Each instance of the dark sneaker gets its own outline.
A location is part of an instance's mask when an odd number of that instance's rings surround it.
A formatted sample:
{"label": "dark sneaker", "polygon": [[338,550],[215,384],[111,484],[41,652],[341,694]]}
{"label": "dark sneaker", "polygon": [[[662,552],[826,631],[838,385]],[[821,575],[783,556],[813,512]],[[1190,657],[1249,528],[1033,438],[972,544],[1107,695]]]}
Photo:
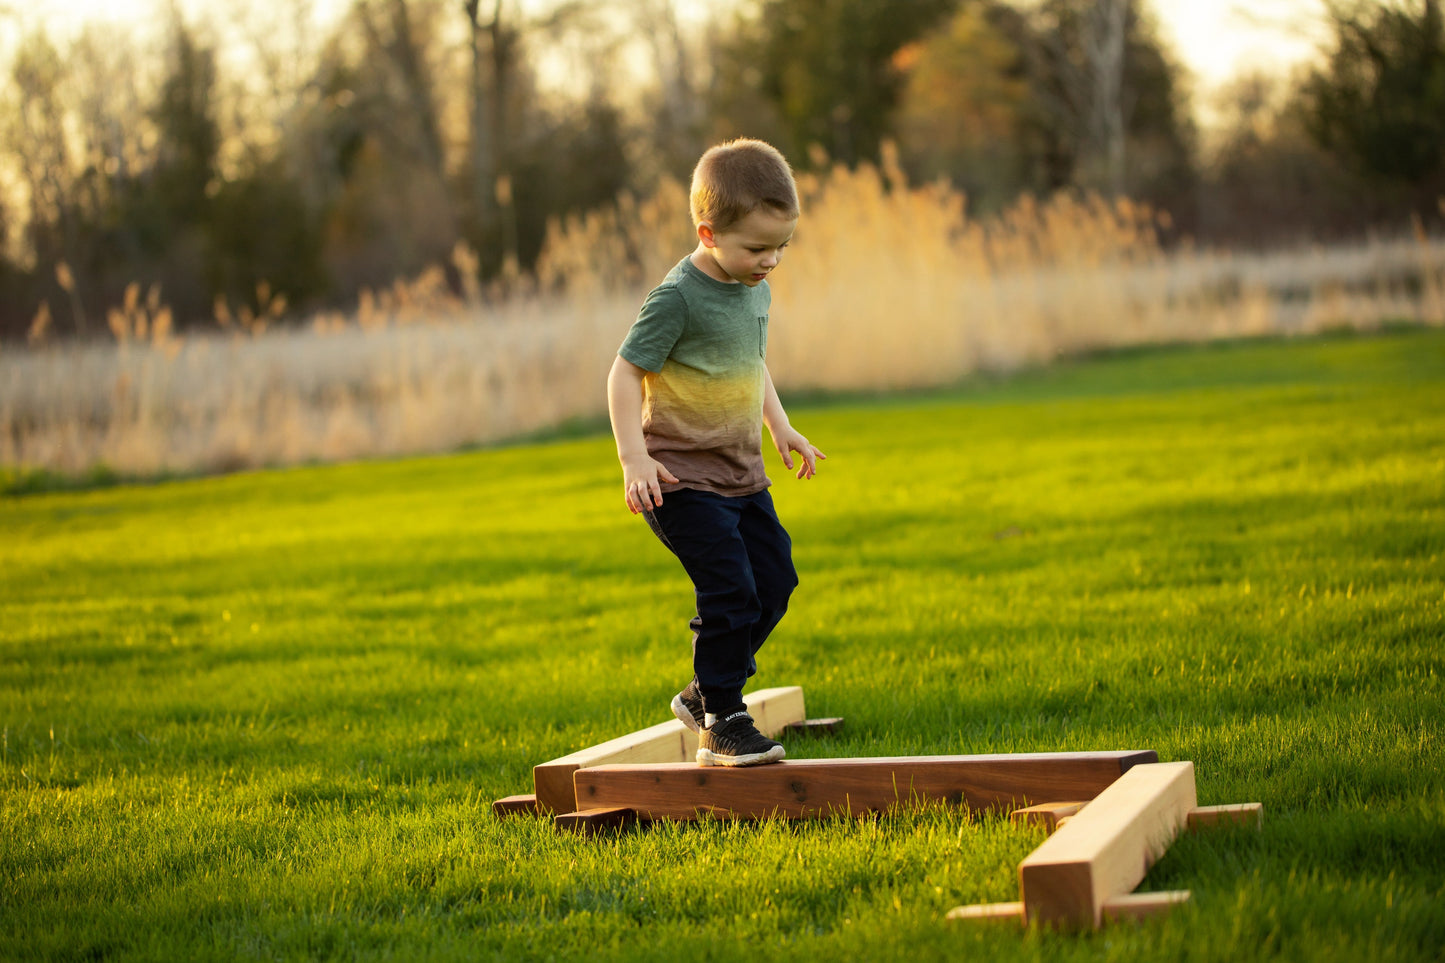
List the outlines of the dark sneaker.
{"label": "dark sneaker", "polygon": [[671,700],[671,708],[675,715],[693,732],[699,732],[704,728],[705,716],[703,701],[695,679]]}
{"label": "dark sneaker", "polygon": [[785,750],[781,744],[760,734],[744,707],[740,707],[717,718],[711,727],[702,729],[699,735],[699,747],[696,758],[700,766],[749,766],[775,762],[784,758]]}

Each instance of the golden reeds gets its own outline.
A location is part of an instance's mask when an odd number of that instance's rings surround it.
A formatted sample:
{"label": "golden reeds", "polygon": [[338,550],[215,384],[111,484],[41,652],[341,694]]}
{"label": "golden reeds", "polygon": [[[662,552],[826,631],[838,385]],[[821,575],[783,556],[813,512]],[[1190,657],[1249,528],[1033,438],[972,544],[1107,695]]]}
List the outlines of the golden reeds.
{"label": "golden reeds", "polygon": [[[448,272],[439,266],[361,295],[353,312],[317,314],[305,325],[283,324],[286,299],[261,283],[251,304],[214,303],[215,329],[180,339],[158,289],[129,285],[120,306],[106,313],[113,341],[55,341],[49,305],[35,315],[28,346],[0,354],[0,465],[79,474],[101,463],[125,474],[200,471],[437,451],[524,434],[605,410],[604,373],[643,296],[694,243],[683,186],[668,181],[647,198],[623,196],[613,208],[554,222],[533,278],[512,274],[489,286],[477,281],[477,254],[458,245]],[[908,186],[890,154],[881,167],[836,168],[800,179],[805,215],[773,286],[769,365],[780,388],[871,389],[938,385],[981,369],[1007,369],[1091,349],[1148,343],[1370,327],[1391,321],[1445,325],[1445,250],[1420,227],[1400,239],[1248,255],[1161,246],[1158,217],[1134,203],[1071,195],[1025,200],[988,222],[970,218],[964,197],[944,185]]]}

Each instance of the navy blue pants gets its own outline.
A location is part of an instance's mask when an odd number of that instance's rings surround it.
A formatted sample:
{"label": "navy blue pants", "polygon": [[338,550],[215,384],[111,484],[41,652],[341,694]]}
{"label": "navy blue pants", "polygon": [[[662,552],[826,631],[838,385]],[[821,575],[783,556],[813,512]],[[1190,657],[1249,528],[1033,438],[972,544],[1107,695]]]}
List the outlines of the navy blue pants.
{"label": "navy blue pants", "polygon": [[743,686],[756,669],[756,653],[783,616],[798,579],[791,558],[791,540],[778,519],[767,490],[748,496],[730,497],[688,488],[666,493],[661,506],[645,514],[651,528],[664,545],[678,557],[695,588],[697,613],[691,620],[694,670],[706,711],[715,714],[741,704]]}

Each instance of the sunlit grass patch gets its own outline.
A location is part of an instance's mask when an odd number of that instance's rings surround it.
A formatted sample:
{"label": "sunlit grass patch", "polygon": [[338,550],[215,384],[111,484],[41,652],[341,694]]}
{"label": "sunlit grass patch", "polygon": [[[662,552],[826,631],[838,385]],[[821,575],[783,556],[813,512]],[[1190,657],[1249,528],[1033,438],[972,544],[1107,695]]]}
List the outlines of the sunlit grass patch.
{"label": "sunlit grass patch", "polygon": [[754,684],[804,686],[810,714],[846,717],[836,737],[789,741],[790,757],[1146,748],[1196,764],[1201,803],[1264,802],[1264,831],[1184,837],[1148,875],[1144,888],[1193,890],[1194,902],[1166,919],[1081,936],[945,925],[952,905],[1017,899],[1016,863],[1042,838],[999,817],[933,806],[854,821],[670,824],[593,840],[557,834],[542,818],[494,819],[490,800],[529,789],[532,764],[668,718],[666,703],[687,675],[690,587],[680,569],[622,504],[612,441],[602,436],[494,451],[0,499],[0,958],[546,958],[959,959],[1437,959],[1445,940],[1438,903],[1445,894],[1445,692],[1445,342],[1437,331],[1118,355],[947,392],[795,408],[793,420],[831,456],[820,478],[799,484],[774,467],[776,501],[794,539],[802,585]]}

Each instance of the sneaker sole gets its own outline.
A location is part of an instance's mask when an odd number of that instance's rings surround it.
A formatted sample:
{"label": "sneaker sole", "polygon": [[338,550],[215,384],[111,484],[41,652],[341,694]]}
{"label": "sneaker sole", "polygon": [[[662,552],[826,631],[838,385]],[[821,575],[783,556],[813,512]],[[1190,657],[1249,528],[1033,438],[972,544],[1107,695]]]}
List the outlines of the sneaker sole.
{"label": "sneaker sole", "polygon": [[712,766],[739,767],[758,765],[779,761],[785,757],[785,748],[781,745],[776,745],[766,752],[733,756],[715,753],[705,748],[699,748],[695,759],[700,766],[708,767]]}
{"label": "sneaker sole", "polygon": [[671,708],[676,716],[687,728],[695,733],[700,732],[700,727],[695,718],[683,702],[680,694],[673,698],[671,704]]}

